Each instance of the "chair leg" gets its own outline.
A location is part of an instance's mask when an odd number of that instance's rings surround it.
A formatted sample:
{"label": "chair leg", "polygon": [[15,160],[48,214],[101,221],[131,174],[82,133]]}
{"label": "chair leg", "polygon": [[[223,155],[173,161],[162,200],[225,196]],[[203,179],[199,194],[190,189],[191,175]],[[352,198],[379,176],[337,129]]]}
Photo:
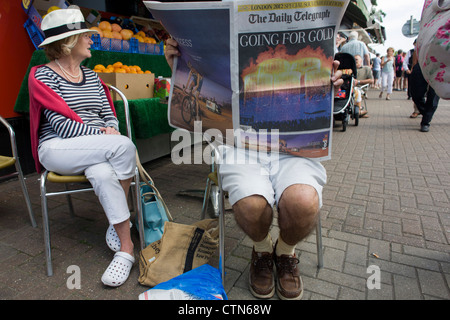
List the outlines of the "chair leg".
{"label": "chair leg", "polygon": [[[133,212],[137,212],[136,209],[137,211],[136,200],[135,202],[136,197],[135,192],[135,188],[130,188],[131,198],[131,200]],[[127,200],[128,202],[128,199]]]}
{"label": "chair leg", "polygon": [[32,208],[30,199],[26,184],[24,178],[18,159],[16,161],[16,169],[18,173],[21,186],[22,190],[24,196],[28,211],[32,227],[37,227],[37,226]]}
{"label": "chair leg", "polygon": [[47,272],[47,276],[52,276],[53,272],[51,256],[51,245],[49,228],[48,213],[47,201],[46,190],[46,180],[48,172],[46,171],[41,175],[40,186],[41,194],[41,198],[42,216],[43,222],[44,244],[44,248],[46,260]]}
{"label": "chair leg", "polygon": [[213,208],[215,217],[218,217],[220,213],[219,212],[219,198],[220,194],[218,186],[212,184],[210,194],[210,198]]}
{"label": "chair leg", "polygon": [[[68,203],[69,209],[69,210],[71,217],[75,217],[75,215],[72,201],[71,196],[70,194],[67,194],[66,197]],[[68,185],[65,182],[65,188],[67,192],[69,189]]]}
{"label": "chair leg", "polygon": [[136,168],[135,175],[134,193],[134,197],[136,212],[138,223],[138,230],[140,242],[140,247],[142,251],[146,246],[145,243],[144,222],[143,219],[143,215],[142,204],[140,196],[140,180],[139,175],[138,168]]}
{"label": "chair leg", "polygon": [[323,253],[322,238],[321,221],[320,214],[319,212],[318,221],[316,227],[316,235],[317,251],[318,265],[318,269],[321,269],[323,266]]}
{"label": "chair leg", "polygon": [[221,271],[222,285],[225,286],[225,249],[225,213],[224,196],[224,192],[222,188],[222,182],[220,176],[218,172],[218,180],[219,184],[218,189],[219,196],[218,199],[219,201],[218,205],[219,209],[219,252],[220,256],[219,269]]}
{"label": "chair leg", "polygon": [[201,215],[201,219],[205,219],[207,210],[208,208],[210,194],[212,183],[211,179],[207,178],[206,186],[204,195],[202,208]]}

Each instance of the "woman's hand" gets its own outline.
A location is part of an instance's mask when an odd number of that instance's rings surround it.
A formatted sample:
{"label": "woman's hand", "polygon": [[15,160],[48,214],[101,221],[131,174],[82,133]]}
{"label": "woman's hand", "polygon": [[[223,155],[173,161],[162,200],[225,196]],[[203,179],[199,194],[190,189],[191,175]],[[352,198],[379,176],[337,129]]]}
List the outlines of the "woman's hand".
{"label": "woman's hand", "polygon": [[105,128],[103,127],[99,129],[105,134],[109,134],[120,135],[120,132],[113,128],[114,127],[109,127]]}
{"label": "woman's hand", "polygon": [[173,63],[174,59],[176,56],[180,56],[180,53],[178,49],[178,45],[177,41],[171,38],[170,38],[166,40],[165,55],[165,57],[171,69],[173,68]]}
{"label": "woman's hand", "polygon": [[338,90],[343,83],[343,79],[341,79],[342,75],[342,71],[337,69],[339,68],[340,62],[336,60],[334,61],[333,62],[333,71],[331,75],[331,80],[336,90]]}

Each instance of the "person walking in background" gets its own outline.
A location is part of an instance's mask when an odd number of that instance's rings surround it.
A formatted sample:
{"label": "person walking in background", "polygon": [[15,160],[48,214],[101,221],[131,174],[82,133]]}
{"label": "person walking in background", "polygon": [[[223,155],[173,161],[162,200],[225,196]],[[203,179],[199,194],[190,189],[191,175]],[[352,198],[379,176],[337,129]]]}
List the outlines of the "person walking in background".
{"label": "person walking in background", "polygon": [[403,91],[407,92],[408,85],[407,80],[407,76],[405,72],[404,63],[406,60],[407,53],[405,52],[404,51],[402,55],[403,57],[402,74],[402,87]]}
{"label": "person walking in background", "polygon": [[[410,88],[409,83],[410,79],[410,75],[412,71],[413,63],[413,56],[414,56],[416,40],[415,39],[413,43],[414,47],[412,49],[407,52],[405,58],[403,62],[403,67],[405,78],[407,81],[407,100],[411,99]],[[417,59],[416,57],[416,61],[417,63]]]}
{"label": "person walking in background", "polygon": [[381,59],[381,68],[382,85],[380,94],[378,98],[382,98],[384,90],[387,91],[386,100],[390,100],[390,94],[392,93],[394,77],[395,66],[394,55],[394,48],[390,47],[387,50],[387,55]]}
{"label": "person walking in background", "polygon": [[400,91],[402,90],[402,86],[403,66],[403,50],[399,49],[396,56],[395,57],[395,70],[394,89],[392,89],[396,91]]}
{"label": "person walking in background", "polygon": [[340,52],[345,53],[351,54],[353,56],[358,55],[362,57],[363,57],[364,65],[370,66],[370,58],[369,51],[365,43],[361,41],[358,40],[358,33],[355,31],[351,31],[348,40],[348,42],[343,45],[340,51]]}
{"label": "person walking in background", "polygon": [[[411,98],[411,88],[412,86],[411,81],[412,83],[411,76],[412,70],[415,64],[417,64],[417,56],[416,52],[415,47],[413,49],[409,50],[404,60],[403,67],[405,71],[405,75],[408,81],[407,94],[407,99],[410,100]],[[417,118],[420,114],[420,112],[415,103],[413,101],[413,112],[410,116],[410,118]],[[416,43],[416,39],[413,44],[414,44],[414,47]]]}
{"label": "person walking in background", "polygon": [[336,36],[336,48],[335,53],[337,53],[341,51],[342,46],[346,43],[347,39],[340,31]]}
{"label": "person walking in background", "polygon": [[420,126],[420,132],[428,132],[430,128],[430,123],[439,103],[440,98],[446,99],[450,99],[450,90],[449,72],[450,60],[448,43],[450,26],[450,0],[427,0],[424,4],[421,17],[420,28],[415,51],[417,58],[417,62],[413,67],[411,75],[411,95],[414,102],[422,115],[422,120]]}
{"label": "person walking in background", "polygon": [[364,94],[363,90],[368,90],[360,88],[365,85],[369,85],[373,84],[373,80],[372,71],[369,66],[363,66],[362,57],[356,54],[355,59],[357,70],[357,77],[355,80],[354,94],[355,100],[355,105],[359,107],[360,111],[359,116],[362,118],[368,118],[368,111],[363,108],[361,103],[363,98],[363,94]]}
{"label": "person walking in background", "polygon": [[419,64],[418,63],[414,65],[413,70],[411,74],[411,90],[412,98],[415,104],[422,115],[422,118],[420,126],[420,132],[428,132],[430,127],[430,123],[435,112],[437,108],[440,99],[433,89],[424,78]]}
{"label": "person walking in background", "polygon": [[378,52],[373,60],[372,72],[373,74],[373,80],[374,80],[371,86],[372,87],[377,89],[381,86],[379,84],[381,69],[381,62],[380,55]]}
{"label": "person walking in background", "polygon": [[450,34],[450,0],[427,0],[424,4],[420,22],[420,30],[417,39],[416,50],[419,64],[424,78],[440,98],[445,99],[450,99],[450,48],[449,44]]}

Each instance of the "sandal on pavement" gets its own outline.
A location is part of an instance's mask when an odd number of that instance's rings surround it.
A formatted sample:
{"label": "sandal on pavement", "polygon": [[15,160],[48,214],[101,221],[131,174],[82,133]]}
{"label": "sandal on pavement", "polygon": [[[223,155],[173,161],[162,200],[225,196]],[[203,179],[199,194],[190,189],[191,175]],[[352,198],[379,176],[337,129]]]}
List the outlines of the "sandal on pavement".
{"label": "sandal on pavement", "polygon": [[420,113],[413,112],[410,116],[410,118],[417,118],[419,114]]}
{"label": "sandal on pavement", "polygon": [[113,287],[117,287],[123,284],[127,280],[130,273],[132,267],[136,259],[131,255],[125,252],[120,251],[115,254],[113,259],[101,278],[102,284]]}
{"label": "sandal on pavement", "polygon": [[[106,233],[106,242],[108,246],[112,251],[116,252],[120,251],[121,246],[121,242],[115,229],[113,225],[109,225],[109,226]],[[132,223],[130,221],[130,228],[132,227]]]}

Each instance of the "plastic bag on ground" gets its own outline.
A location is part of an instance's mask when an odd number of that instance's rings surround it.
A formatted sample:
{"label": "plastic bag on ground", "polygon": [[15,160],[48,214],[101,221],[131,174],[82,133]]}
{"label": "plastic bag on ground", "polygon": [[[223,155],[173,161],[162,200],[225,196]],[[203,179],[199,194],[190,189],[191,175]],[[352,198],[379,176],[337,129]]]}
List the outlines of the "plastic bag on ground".
{"label": "plastic bag on ground", "polygon": [[213,267],[208,264],[203,265],[191,270],[167,281],[159,284],[152,288],[144,292],[139,295],[139,300],[228,300],[222,284],[221,275],[218,269]]}

